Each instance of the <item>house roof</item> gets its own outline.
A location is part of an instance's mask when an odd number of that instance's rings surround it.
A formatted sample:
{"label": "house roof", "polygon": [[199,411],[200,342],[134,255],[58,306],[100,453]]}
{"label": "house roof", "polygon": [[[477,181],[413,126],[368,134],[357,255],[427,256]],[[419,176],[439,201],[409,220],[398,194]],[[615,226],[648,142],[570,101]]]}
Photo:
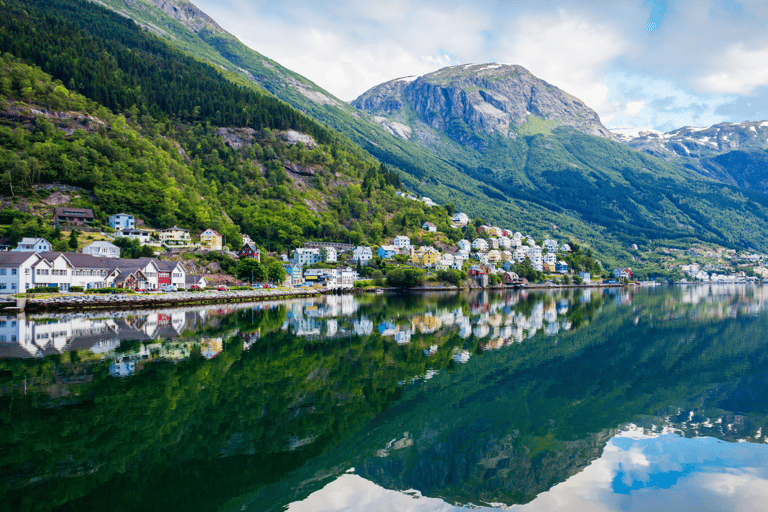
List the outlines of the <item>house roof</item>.
{"label": "house roof", "polygon": [[119,259],[113,258],[99,258],[89,254],[73,253],[67,253],[55,251],[45,252],[39,254],[48,261],[52,261],[61,255],[62,255],[68,260],[73,267],[80,268],[97,268],[114,269]]}
{"label": "house roof", "polygon": [[20,265],[24,263],[31,258],[40,258],[39,253],[29,252],[20,252],[4,251],[0,251],[0,267],[16,266]]}
{"label": "house roof", "polygon": [[188,230],[182,228],[176,227],[178,226],[173,226],[173,227],[162,230],[161,231],[161,232],[174,231],[181,231],[188,232]]}
{"label": "house roof", "polygon": [[18,243],[18,245],[34,245],[40,241],[41,240],[47,243],[49,243],[44,238],[40,238],[24,237]]}
{"label": "house roof", "polygon": [[86,248],[94,247],[94,248],[98,247],[99,248],[112,248],[119,249],[117,246],[107,241],[95,241],[86,246]]}
{"label": "house roof", "polygon": [[217,236],[222,237],[222,235],[216,231],[210,228],[208,228],[200,235],[202,236],[208,234],[213,234]]}

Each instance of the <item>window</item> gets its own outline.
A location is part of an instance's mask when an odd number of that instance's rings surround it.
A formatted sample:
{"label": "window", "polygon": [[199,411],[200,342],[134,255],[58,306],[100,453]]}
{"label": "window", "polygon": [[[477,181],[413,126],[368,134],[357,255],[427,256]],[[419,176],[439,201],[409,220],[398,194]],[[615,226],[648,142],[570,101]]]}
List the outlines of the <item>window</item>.
{"label": "window", "polygon": [[11,269],[11,275],[17,275],[17,270],[18,269],[15,268]]}
{"label": "window", "polygon": [[0,283],[0,290],[5,290],[7,288],[7,284],[5,283]]}
{"label": "window", "polygon": [[4,268],[0,268],[0,275],[6,275],[6,269]]}
{"label": "window", "polygon": [[11,285],[11,289],[15,290],[17,289],[17,285],[16,283],[12,283]]}
{"label": "window", "polygon": [[30,274],[30,270],[29,268],[25,268],[25,275],[29,275]]}

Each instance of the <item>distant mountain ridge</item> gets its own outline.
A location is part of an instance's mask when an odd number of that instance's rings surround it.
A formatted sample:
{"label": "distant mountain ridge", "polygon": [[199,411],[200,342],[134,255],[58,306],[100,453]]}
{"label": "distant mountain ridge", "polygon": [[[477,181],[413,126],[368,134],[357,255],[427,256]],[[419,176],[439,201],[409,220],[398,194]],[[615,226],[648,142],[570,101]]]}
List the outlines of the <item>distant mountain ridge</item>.
{"label": "distant mountain ridge", "polygon": [[768,121],[748,121],[740,123],[722,123],[707,127],[684,127],[665,133],[649,130],[613,130],[614,134],[619,141],[637,150],[694,170],[705,176],[737,186],[768,192]]}

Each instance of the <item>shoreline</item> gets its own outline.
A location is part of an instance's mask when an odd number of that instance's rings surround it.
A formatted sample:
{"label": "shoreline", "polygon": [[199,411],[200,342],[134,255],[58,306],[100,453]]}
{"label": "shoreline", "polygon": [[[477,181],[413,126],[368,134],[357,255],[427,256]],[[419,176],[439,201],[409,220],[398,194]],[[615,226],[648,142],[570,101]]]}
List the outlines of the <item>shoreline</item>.
{"label": "shoreline", "polygon": [[21,312],[33,314],[37,313],[83,311],[139,309],[178,307],[217,304],[223,304],[299,298],[333,293],[337,290],[304,289],[306,290],[273,290],[235,291],[221,292],[217,291],[207,292],[178,292],[158,294],[99,294],[65,295],[40,299],[30,298],[16,299],[16,306],[4,307],[5,312]]}
{"label": "shoreline", "polygon": [[64,295],[42,298],[28,297],[18,298],[5,302],[1,308],[4,313],[36,313],[82,311],[115,310],[176,307],[198,305],[223,304],[288,299],[333,294],[380,294],[386,292],[457,292],[491,290],[532,290],[595,288],[620,288],[628,285],[614,283],[608,284],[601,283],[558,285],[549,283],[523,286],[499,285],[484,287],[463,287],[449,286],[421,287],[404,290],[393,288],[359,288],[343,290],[321,290],[313,288],[300,289],[218,291],[198,292],[180,292],[157,294],[98,294]]}

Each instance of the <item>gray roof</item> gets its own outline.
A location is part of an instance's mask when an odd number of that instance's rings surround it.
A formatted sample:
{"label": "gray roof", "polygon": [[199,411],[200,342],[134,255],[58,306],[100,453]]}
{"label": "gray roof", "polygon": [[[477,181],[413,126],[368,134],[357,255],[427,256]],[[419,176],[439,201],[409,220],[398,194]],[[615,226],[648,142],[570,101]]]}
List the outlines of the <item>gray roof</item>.
{"label": "gray roof", "polygon": [[42,240],[48,243],[44,238],[40,237],[36,238],[28,237],[24,237],[19,241],[18,245],[33,245],[37,243],[38,241]]}
{"label": "gray roof", "polygon": [[119,247],[107,241],[95,241],[86,246],[87,247],[97,247],[102,248],[100,247],[114,248],[119,250]]}
{"label": "gray roof", "polygon": [[13,266],[17,266],[27,261],[28,259],[37,257],[41,256],[37,253],[31,252],[22,252],[4,251],[0,251],[0,266],[4,267]]}
{"label": "gray roof", "polygon": [[41,253],[39,254],[47,260],[52,261],[62,254],[75,268],[95,268],[114,269],[115,263],[117,259],[113,258],[100,258],[87,254],[67,252],[50,251]]}
{"label": "gray roof", "polygon": [[[175,270],[177,266],[183,267],[180,262],[174,261],[164,261],[154,260],[158,266],[160,270],[165,271],[171,271]],[[185,270],[186,273],[186,269]]]}

